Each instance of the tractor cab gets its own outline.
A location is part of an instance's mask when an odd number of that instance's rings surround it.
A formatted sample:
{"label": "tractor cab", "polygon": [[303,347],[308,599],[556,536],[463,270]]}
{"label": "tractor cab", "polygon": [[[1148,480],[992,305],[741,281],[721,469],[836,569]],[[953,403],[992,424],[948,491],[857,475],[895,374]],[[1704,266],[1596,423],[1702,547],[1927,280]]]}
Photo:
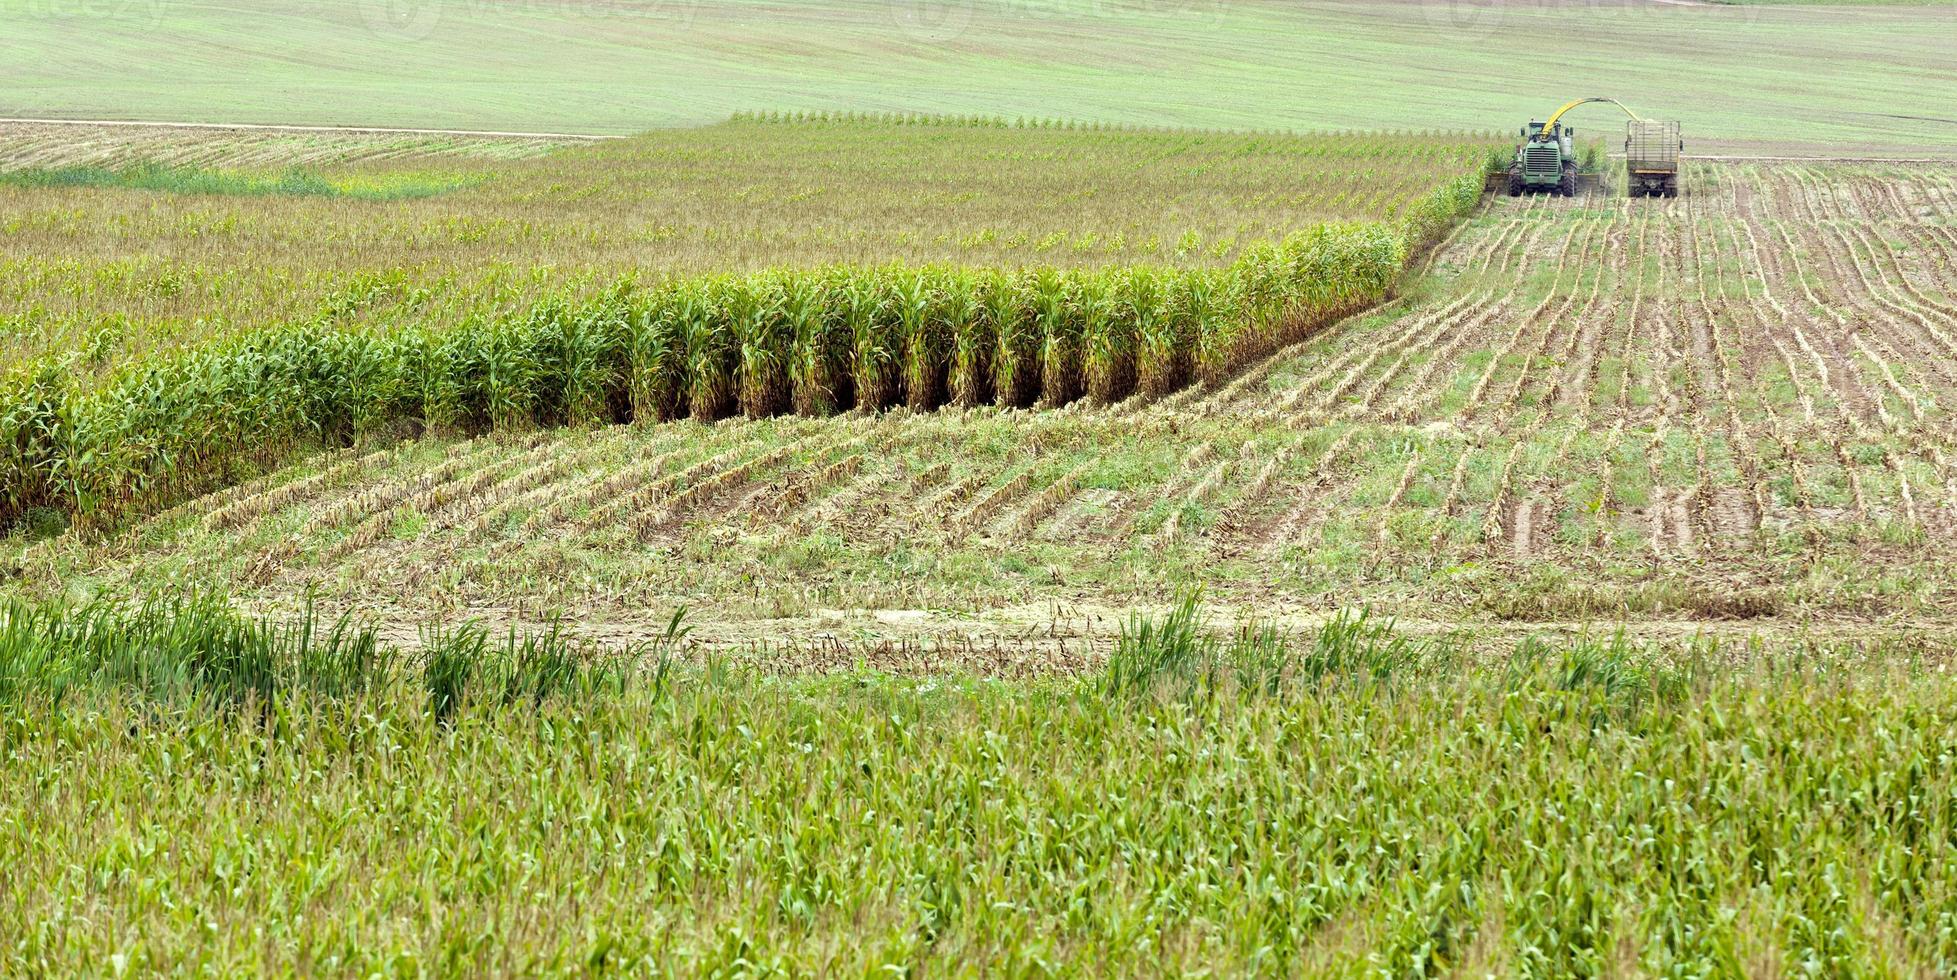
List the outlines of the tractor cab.
{"label": "tractor cab", "polygon": [[1534,144],[1558,144],[1564,155],[1573,157],[1575,129],[1564,125],[1559,122],[1545,128],[1546,124],[1542,121],[1532,120],[1527,127],[1522,130],[1521,135],[1527,142]]}

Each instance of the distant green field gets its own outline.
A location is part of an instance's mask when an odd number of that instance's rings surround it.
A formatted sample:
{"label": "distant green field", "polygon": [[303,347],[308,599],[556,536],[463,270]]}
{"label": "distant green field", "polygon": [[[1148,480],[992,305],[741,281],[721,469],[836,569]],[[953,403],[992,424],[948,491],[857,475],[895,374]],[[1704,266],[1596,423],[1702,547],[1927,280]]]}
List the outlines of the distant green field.
{"label": "distant green field", "polygon": [[1948,0],[1704,0],[1709,3],[1739,6],[1851,6],[1874,7],[1883,6],[1900,7],[1917,6],[1921,7],[1938,6],[1948,6]]}
{"label": "distant green field", "polygon": [[[1850,145],[1872,152],[1957,151],[1957,110],[1923,108],[1927,93],[1957,91],[1957,4],[1833,5],[1512,4],[1502,0],[1133,3],[1114,0],[838,0],[793,4],[763,0],[680,0],[504,3],[493,0],[362,0],[348,5],[266,0],[248,17],[226,3],[137,0],[96,5],[0,0],[8,42],[0,45],[0,112],[16,115],[619,132],[714,121],[741,109],[894,109],[1242,128],[1504,128],[1579,95],[1614,95],[1651,114],[1680,118],[1700,152]],[[1601,111],[1579,117],[1578,126],[1614,130],[1618,122]]]}

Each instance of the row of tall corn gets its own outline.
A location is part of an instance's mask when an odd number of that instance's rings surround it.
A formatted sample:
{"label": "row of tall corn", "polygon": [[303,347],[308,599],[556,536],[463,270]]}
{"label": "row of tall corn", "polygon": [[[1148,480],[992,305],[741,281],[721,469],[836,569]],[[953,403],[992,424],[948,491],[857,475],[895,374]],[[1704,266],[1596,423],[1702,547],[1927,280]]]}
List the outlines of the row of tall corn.
{"label": "row of tall corn", "polygon": [[428,431],[476,432],[507,427],[730,417],[952,406],[1060,406],[1084,397],[1106,402],[1222,380],[1241,366],[1391,292],[1410,253],[1473,205],[1481,188],[1479,175],[1451,183],[1393,222],[1329,224],[1249,249],[1232,265],[1219,269],[979,270],[938,266],[836,267],[613,286],[592,300],[544,302],[519,314],[460,328],[358,333],[313,323],[272,328],[136,365],[102,384],[74,383],[53,363],[12,378],[0,390],[0,527],[43,507],[91,522],[212,488],[302,446]]}

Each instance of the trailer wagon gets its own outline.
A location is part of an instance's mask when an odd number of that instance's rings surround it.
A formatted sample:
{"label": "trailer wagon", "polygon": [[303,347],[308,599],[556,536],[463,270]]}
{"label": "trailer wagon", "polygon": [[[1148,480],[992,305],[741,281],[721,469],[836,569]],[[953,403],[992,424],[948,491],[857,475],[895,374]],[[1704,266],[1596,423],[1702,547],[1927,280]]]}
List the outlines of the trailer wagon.
{"label": "trailer wagon", "polygon": [[1628,190],[1631,197],[1661,197],[1673,198],[1678,195],[1680,157],[1683,147],[1679,124],[1675,121],[1632,120],[1628,126],[1625,148]]}

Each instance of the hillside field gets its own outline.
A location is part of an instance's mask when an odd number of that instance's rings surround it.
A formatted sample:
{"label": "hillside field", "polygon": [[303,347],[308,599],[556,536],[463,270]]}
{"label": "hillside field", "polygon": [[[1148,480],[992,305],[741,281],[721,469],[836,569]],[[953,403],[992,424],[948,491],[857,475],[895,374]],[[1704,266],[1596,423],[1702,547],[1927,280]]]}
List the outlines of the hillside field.
{"label": "hillside field", "polygon": [[[1685,4],[1630,0],[1583,4],[1529,0],[1377,0],[1141,2],[1137,0],[831,0],[809,5],[760,0],[606,0],[589,4],[432,0],[327,4],[280,0],[256,3],[244,19],[227,3],[147,1],[73,5],[7,0],[0,7],[9,35],[0,49],[0,115],[452,128],[614,134],[710,123],[742,110],[882,110],[1063,118],[1234,129],[1509,129],[1578,95],[1616,95],[1646,114],[1682,120],[1697,152],[1947,154],[1957,145],[1957,124],[1936,92],[1957,90],[1957,11],[1950,3],[1821,5]],[[1622,132],[1621,120],[1601,112],[1574,120],[1597,133]]]}

